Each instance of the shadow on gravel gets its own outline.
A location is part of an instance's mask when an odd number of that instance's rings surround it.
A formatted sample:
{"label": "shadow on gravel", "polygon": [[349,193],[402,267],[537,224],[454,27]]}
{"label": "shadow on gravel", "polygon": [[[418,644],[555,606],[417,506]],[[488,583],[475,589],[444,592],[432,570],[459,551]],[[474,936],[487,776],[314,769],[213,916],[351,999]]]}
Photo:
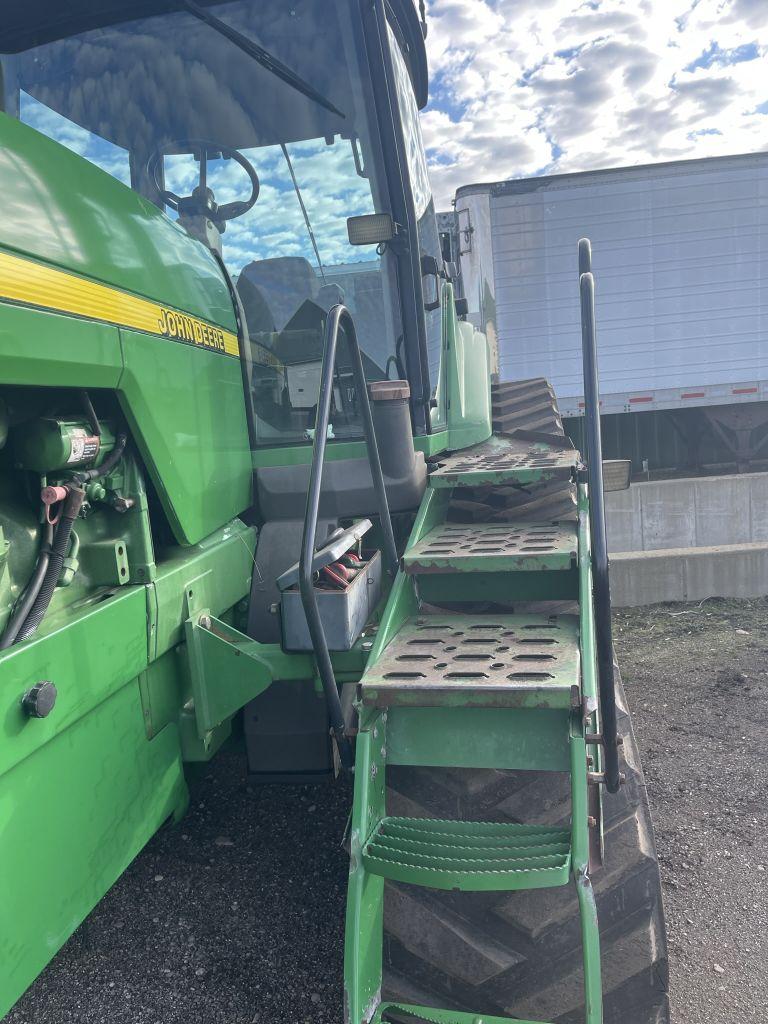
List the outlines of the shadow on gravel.
{"label": "shadow on gravel", "polygon": [[[11,1013],[5,1024],[318,1024],[339,1024],[342,1014],[343,929],[347,860],[341,842],[351,796],[345,784],[310,787],[249,787],[238,758],[223,754],[193,783],[191,811],[180,826],[163,830],[150,844]],[[669,928],[674,1024],[764,1024],[768,999],[768,810],[768,601],[707,601],[699,605],[664,605],[615,613],[617,651],[643,757],[656,827]]]}
{"label": "shadow on gravel", "polygon": [[337,1024],[341,1020],[344,910],[348,858],[341,846],[351,795],[345,782],[308,787],[249,786],[240,757],[224,754],[215,759],[192,784],[192,802],[186,819],[159,832],[6,1019],[6,1024],[299,1024]]}

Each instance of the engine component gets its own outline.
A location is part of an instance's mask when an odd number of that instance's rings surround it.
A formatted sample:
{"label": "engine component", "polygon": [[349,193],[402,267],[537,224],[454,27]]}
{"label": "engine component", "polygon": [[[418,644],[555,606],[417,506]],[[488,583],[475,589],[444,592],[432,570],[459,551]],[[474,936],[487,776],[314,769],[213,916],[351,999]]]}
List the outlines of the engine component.
{"label": "engine component", "polygon": [[113,450],[115,443],[114,435],[102,425],[101,434],[94,434],[91,425],[85,420],[66,420],[47,416],[14,429],[14,452],[16,465],[20,468],[42,474],[47,474],[58,470],[73,469],[95,463]]}

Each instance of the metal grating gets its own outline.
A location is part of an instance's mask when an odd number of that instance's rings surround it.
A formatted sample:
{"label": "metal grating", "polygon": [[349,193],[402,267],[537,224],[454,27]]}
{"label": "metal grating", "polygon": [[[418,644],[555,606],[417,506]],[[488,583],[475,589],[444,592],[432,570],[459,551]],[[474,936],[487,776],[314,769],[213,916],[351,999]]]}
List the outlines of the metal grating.
{"label": "metal grating", "polygon": [[405,571],[412,574],[462,572],[480,572],[562,570],[570,568],[575,562],[577,554],[577,532],[575,523],[543,522],[465,525],[453,523],[441,524],[405,553],[403,560]]}
{"label": "metal grating", "polygon": [[440,461],[438,468],[430,473],[430,485],[436,487],[475,486],[481,484],[496,484],[508,481],[514,481],[521,484],[529,484],[552,479],[569,479],[578,464],[579,454],[572,448],[559,446],[542,441],[523,440],[515,437],[492,437],[482,444],[456,453]]}
{"label": "metal grating", "polygon": [[421,706],[468,706],[565,708],[570,706],[572,688],[579,685],[578,620],[576,616],[486,615],[436,615],[407,620],[376,662],[367,669],[361,681],[362,700],[366,704],[382,707],[394,705]]}

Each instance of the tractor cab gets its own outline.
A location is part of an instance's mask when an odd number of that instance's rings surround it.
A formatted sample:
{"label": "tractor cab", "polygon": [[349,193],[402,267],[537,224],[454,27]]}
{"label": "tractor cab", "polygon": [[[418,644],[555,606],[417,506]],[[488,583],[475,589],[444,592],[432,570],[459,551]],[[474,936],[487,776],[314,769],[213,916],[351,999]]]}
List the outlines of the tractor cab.
{"label": "tractor cab", "polygon": [[[588,438],[586,465],[563,432],[550,387],[540,379],[493,386],[487,339],[461,316],[442,254],[418,115],[428,99],[423,24],[413,0],[24,0],[0,19],[0,638],[2,749],[0,764],[0,1017],[6,1013],[161,826],[186,810],[188,765],[207,763],[226,745],[255,782],[319,783],[348,770],[355,788],[345,842],[350,852],[343,1004],[344,1024],[602,1022],[603,986],[611,1021],[663,1024],[667,1019],[659,886],[647,801],[627,719],[615,703],[589,242],[579,244],[579,279]],[[600,873],[604,824],[621,836],[610,871]],[[627,786],[619,798],[619,727],[627,738]],[[292,1020],[318,1013],[297,998]],[[199,1004],[177,1012],[198,1020]]]}
{"label": "tractor cab", "polygon": [[[417,111],[426,101],[426,66],[422,29],[410,0],[388,4],[386,15],[354,0],[179,2],[156,0],[132,5],[129,19],[125,2],[52,4],[36,0],[9,15],[1,32],[3,110],[82,155],[162,209],[221,258],[236,286],[248,339],[255,428],[253,443],[260,447],[305,444],[312,437],[325,318],[333,305],[344,302],[354,317],[368,380],[406,379],[410,382],[413,427],[416,435],[439,429],[446,419],[441,387],[440,248]],[[361,438],[361,426],[347,359],[340,355],[330,435],[333,439]]]}

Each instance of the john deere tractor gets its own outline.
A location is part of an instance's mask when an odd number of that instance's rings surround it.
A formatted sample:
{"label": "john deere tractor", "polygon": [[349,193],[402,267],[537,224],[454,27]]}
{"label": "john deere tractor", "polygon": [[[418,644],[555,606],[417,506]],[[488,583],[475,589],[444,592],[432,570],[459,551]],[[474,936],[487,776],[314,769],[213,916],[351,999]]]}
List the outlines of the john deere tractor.
{"label": "john deere tractor", "polygon": [[243,771],[259,782],[307,785],[353,775],[344,981],[337,1016],[348,1024],[532,1021],[666,1023],[666,953],[657,864],[642,774],[612,655],[594,345],[593,283],[586,241],[574,261],[574,303],[581,292],[588,450],[579,454],[564,436],[551,391],[543,380],[494,385],[486,340],[469,319],[454,268],[443,261],[419,124],[428,95],[423,12],[406,0],[30,0],[5,7],[0,24],[0,718],[0,1014],[4,1016],[159,828],[186,811],[188,767],[211,760],[222,747],[242,752]]}

